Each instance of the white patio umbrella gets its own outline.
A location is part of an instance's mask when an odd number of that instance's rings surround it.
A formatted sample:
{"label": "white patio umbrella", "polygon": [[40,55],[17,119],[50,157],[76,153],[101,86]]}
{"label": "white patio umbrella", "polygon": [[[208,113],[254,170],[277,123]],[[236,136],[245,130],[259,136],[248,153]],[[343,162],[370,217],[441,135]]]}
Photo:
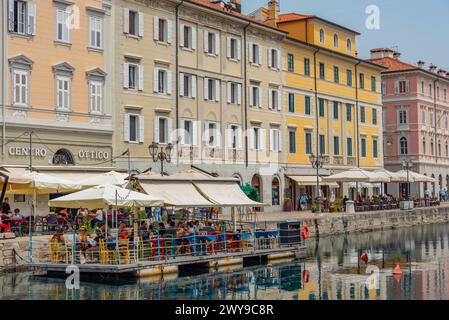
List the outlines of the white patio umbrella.
{"label": "white patio umbrella", "polygon": [[79,184],[80,184],[84,187],[103,185],[113,185],[122,186],[127,183],[127,180],[125,180],[128,176],[128,174],[124,173],[120,173],[115,171],[112,171],[108,172],[93,176],[80,181]]}
{"label": "white patio umbrella", "polygon": [[[410,183],[415,182],[427,182],[431,183],[436,182],[436,179],[431,177],[426,176],[409,170],[408,175],[409,179],[408,180]],[[405,170],[401,170],[399,171],[394,173],[394,175],[391,180],[391,182],[402,183],[407,183],[407,171]]]}
{"label": "white patio umbrella", "polygon": [[383,175],[377,174],[374,172],[367,171],[359,168],[356,168],[348,170],[326,177],[322,177],[324,182],[356,182],[377,183],[390,182],[389,178]]}
{"label": "white patio umbrella", "polygon": [[46,174],[33,171],[23,173],[22,180],[28,183],[8,183],[8,193],[13,194],[39,194],[62,193],[75,191],[81,189],[81,185],[79,183],[73,182],[60,178]]}

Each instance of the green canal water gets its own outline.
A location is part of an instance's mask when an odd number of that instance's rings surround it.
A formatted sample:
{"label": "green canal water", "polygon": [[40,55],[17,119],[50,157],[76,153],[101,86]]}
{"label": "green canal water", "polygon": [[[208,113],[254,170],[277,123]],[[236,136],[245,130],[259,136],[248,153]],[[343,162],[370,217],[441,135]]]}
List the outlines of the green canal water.
{"label": "green canal water", "polygon": [[[309,244],[310,258],[270,265],[255,265],[233,270],[221,270],[214,272],[205,273],[200,270],[184,270],[180,275],[163,279],[125,280],[113,283],[101,281],[91,282],[81,282],[79,290],[66,289],[65,279],[53,279],[38,277],[28,273],[0,274],[0,299],[100,300],[146,300],[150,299],[157,300],[186,299],[190,300],[209,299],[236,299],[240,300],[265,299],[301,300],[326,299],[352,300],[413,299],[417,300],[436,299],[449,299],[449,225],[441,224],[326,238],[318,241],[312,240]],[[403,275],[393,275],[392,271],[398,262]],[[366,252],[369,259],[367,265],[358,258]]]}

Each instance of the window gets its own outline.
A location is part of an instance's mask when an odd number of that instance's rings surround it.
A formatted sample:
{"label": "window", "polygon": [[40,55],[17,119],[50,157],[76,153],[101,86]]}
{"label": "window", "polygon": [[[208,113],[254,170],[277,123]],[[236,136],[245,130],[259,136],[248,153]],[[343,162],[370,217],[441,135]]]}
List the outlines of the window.
{"label": "window", "polygon": [[261,107],[261,88],[258,86],[251,86],[250,89],[250,105],[253,107]]}
{"label": "window", "polygon": [[421,81],[421,94],[424,95],[425,93],[425,82],[423,81]]}
{"label": "window", "polygon": [[281,95],[279,90],[272,88],[270,88],[269,91],[269,109],[276,110],[281,110]]}
{"label": "window", "polygon": [[270,151],[274,152],[278,152],[281,151],[281,143],[280,130],[277,128],[270,128]]}
{"label": "window", "polygon": [[425,156],[426,154],[426,139],[424,136],[422,139],[422,152]]}
{"label": "window", "polygon": [[334,48],[338,48],[339,46],[339,42],[338,35],[336,34],[334,34],[333,38],[333,42]]}
{"label": "window", "polygon": [[196,98],[196,90],[197,92],[196,83],[197,79],[195,75],[186,74],[184,73],[180,73],[180,87],[179,85],[180,91],[180,96],[190,98]]}
{"label": "window", "polygon": [[337,156],[340,154],[339,138],[338,136],[334,136],[334,155]]}
{"label": "window", "polygon": [[395,82],[395,94],[403,94],[408,93],[409,89],[409,84],[408,80],[400,80]]}
{"label": "window", "polygon": [[29,86],[28,79],[28,73],[27,71],[19,70],[13,70],[12,74],[13,78],[13,105],[16,106],[28,106],[28,93],[29,89],[28,84]]}
{"label": "window", "polygon": [[294,72],[294,55],[292,54],[288,54],[288,71],[290,72]]}
{"label": "window", "polygon": [[381,91],[382,95],[387,95],[387,86],[386,82],[382,82],[381,85]]}
{"label": "window", "polygon": [[378,142],[377,138],[373,138],[372,141],[373,154],[373,158],[378,158]]}
{"label": "window", "polygon": [[261,50],[260,45],[253,43],[251,44],[250,45],[250,62],[257,65],[261,65],[261,59],[262,61],[261,52],[262,54]]}
{"label": "window", "polygon": [[310,59],[306,58],[304,60],[304,72],[305,76],[310,76]]}
{"label": "window", "polygon": [[207,140],[206,142],[207,146],[212,147],[210,148],[218,147],[219,145],[218,137],[219,137],[218,127],[217,123],[213,122],[208,122],[207,125],[206,136]]}
{"label": "window", "polygon": [[347,39],[346,46],[347,51],[350,52],[352,51],[352,43],[350,39]]}
{"label": "window", "polygon": [[449,148],[448,141],[446,141],[445,144],[445,154],[447,158],[449,155]]}
{"label": "window", "polygon": [[362,106],[360,108],[360,119],[361,123],[365,123],[365,108],[366,107]]}
{"label": "window", "polygon": [[240,105],[241,103],[241,84],[236,83],[232,82],[228,82],[227,85],[227,93],[228,101],[226,101],[230,104],[236,104]]}
{"label": "window", "polygon": [[377,110],[373,108],[372,111],[372,123],[373,125],[377,125]]}
{"label": "window", "polygon": [[240,149],[242,148],[241,137],[241,131],[240,126],[236,125],[229,125],[228,128],[229,128],[228,135],[228,147],[234,149]]}
{"label": "window", "polygon": [[124,140],[129,143],[144,143],[144,117],[136,114],[125,114],[124,122]]}
{"label": "window", "polygon": [[321,117],[325,117],[325,106],[324,99],[319,99],[319,116]]}
{"label": "window", "polygon": [[252,149],[255,150],[263,150],[264,141],[263,133],[263,129],[259,127],[253,127],[252,130]]}
{"label": "window", "polygon": [[324,63],[320,63],[319,65],[319,69],[320,79],[324,80],[325,78],[325,67]]}
{"label": "window", "polygon": [[334,101],[333,104],[333,118],[336,120],[338,120],[339,116],[339,113],[338,102]]}
{"label": "window", "polygon": [[434,141],[432,138],[430,142],[431,155],[434,156]]}
{"label": "window", "polygon": [[325,33],[323,29],[320,29],[319,34],[319,41],[324,44],[325,40]]}
{"label": "window", "polygon": [[194,143],[194,124],[192,120],[183,120],[183,135],[181,138],[181,144],[186,145],[193,145]]}
{"label": "window", "polygon": [[405,110],[399,110],[398,113],[399,124],[407,124],[408,122],[407,115],[407,111]]}
{"label": "window", "polygon": [[204,78],[204,90],[205,100],[216,101],[217,103],[220,99],[219,100],[220,92],[220,81],[216,79]]}
{"label": "window", "polygon": [[208,54],[218,56],[219,54],[219,34],[214,32],[212,32],[205,30],[204,33],[204,52]]}
{"label": "window", "polygon": [[352,108],[351,104],[347,103],[346,106],[346,120],[349,122],[353,121],[352,120]]}
{"label": "window", "polygon": [[366,139],[367,138],[363,137],[361,139],[361,155],[362,157],[366,157],[367,156],[366,147]]}
{"label": "window", "polygon": [[437,97],[439,100],[440,96],[440,87],[438,86],[437,85],[436,90]]}
{"label": "window", "polygon": [[57,7],[56,10],[56,40],[58,41],[70,43],[70,27],[71,11],[70,7]]}
{"label": "window", "polygon": [[438,156],[442,157],[441,156],[441,150],[442,152],[441,147],[441,140],[438,140]]}
{"label": "window", "polygon": [[154,71],[154,92],[160,94],[171,94],[171,71],[165,69],[159,68],[155,68]]}
{"label": "window", "polygon": [[349,137],[347,139],[347,155],[350,157],[354,156],[353,155],[352,147],[353,147],[352,143],[352,139],[353,138]]}
{"label": "window", "polygon": [[16,0],[9,0],[9,9],[8,27],[9,31],[20,34],[36,35],[36,5],[33,3],[24,1]]}
{"label": "window", "polygon": [[295,97],[294,93],[288,93],[288,99],[289,105],[288,109],[290,113],[294,113],[295,111]]}
{"label": "window", "polygon": [[165,43],[171,43],[172,31],[172,22],[164,18],[161,18],[155,15],[154,20],[154,40]]}
{"label": "window", "polygon": [[363,89],[365,88],[364,78],[364,74],[362,73],[359,74],[360,82],[360,88]]}
{"label": "window", "polygon": [[[124,88],[134,90],[143,90],[143,66],[133,63],[125,63],[124,66]],[[157,73],[160,71],[157,69],[155,69],[155,73]],[[154,91],[158,92],[157,90]]]}
{"label": "window", "polygon": [[90,81],[89,83],[90,105],[90,112],[93,113],[98,114],[102,114],[103,112],[103,82],[97,81]]}
{"label": "window", "polygon": [[231,59],[232,60],[240,60],[240,40],[236,38],[228,37],[227,40],[227,58]]}
{"label": "window", "polygon": [[196,49],[196,29],[191,26],[182,24],[180,26],[180,46],[186,49],[188,49],[192,50]]}
{"label": "window", "polygon": [[408,153],[408,146],[407,139],[405,137],[401,137],[403,138],[400,138],[400,154],[403,155],[407,155]]}
{"label": "window", "polygon": [[280,51],[276,49],[272,48],[270,48],[268,52],[269,53],[268,58],[268,66],[273,69],[280,69],[281,61],[280,63],[281,58],[280,55]]}
{"label": "window", "polygon": [[103,23],[103,19],[99,17],[95,16],[91,16],[90,18],[89,16],[89,36],[90,38],[89,43],[90,47],[100,49],[102,48],[102,43]]}
{"label": "window", "polygon": [[421,121],[422,125],[426,125],[426,111],[425,109],[421,109]]}
{"label": "window", "polygon": [[320,155],[324,155],[326,153],[325,140],[325,135],[319,135],[319,147]]}
{"label": "window", "polygon": [[334,81],[335,83],[339,83],[339,68],[336,66],[334,66]]}
{"label": "window", "polygon": [[433,94],[433,87],[432,83],[429,83],[429,94],[432,98]]}
{"label": "window", "polygon": [[166,117],[160,116],[156,116],[154,119],[154,140],[156,143],[165,144],[169,143],[170,141],[171,127],[172,120]]}
{"label": "window", "polygon": [[444,114],[445,120],[445,129],[448,130],[449,128],[449,124],[448,113],[446,113]]}
{"label": "window", "polygon": [[347,84],[348,86],[352,86],[352,70],[349,70],[348,68],[347,73]]}
{"label": "window", "polygon": [[311,132],[307,132],[305,133],[306,147],[306,154],[312,154],[312,134]]}
{"label": "window", "polygon": [[372,92],[376,92],[376,77],[372,76],[371,79],[371,90]]}
{"label": "window", "polygon": [[304,112],[306,115],[310,115],[311,113],[311,100],[310,96],[305,96],[305,107]]}
{"label": "window", "polygon": [[296,152],[296,129],[289,129],[289,153],[291,154],[295,154]]}
{"label": "window", "polygon": [[124,33],[136,36],[142,37],[144,28],[143,25],[144,20],[143,17],[143,13],[141,12],[134,11],[127,8],[124,8]]}
{"label": "window", "polygon": [[71,90],[71,80],[69,77],[57,76],[56,80],[57,86],[57,109],[60,110],[70,110]]}
{"label": "window", "polygon": [[430,127],[433,128],[434,128],[434,112],[432,111],[430,111],[429,120],[430,118]]}

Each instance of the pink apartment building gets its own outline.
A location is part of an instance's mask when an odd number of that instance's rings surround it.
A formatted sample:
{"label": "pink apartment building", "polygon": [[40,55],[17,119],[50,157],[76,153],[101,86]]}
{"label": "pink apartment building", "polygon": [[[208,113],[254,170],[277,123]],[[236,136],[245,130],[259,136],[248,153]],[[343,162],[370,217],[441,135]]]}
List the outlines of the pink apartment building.
{"label": "pink apartment building", "polygon": [[[380,48],[371,50],[371,62],[377,63],[387,68],[382,74],[383,116],[384,134],[384,162],[386,170],[397,171],[402,169],[402,160],[411,159],[413,163],[411,170],[436,178],[438,183],[432,184],[411,184],[411,196],[415,197],[423,194],[427,189],[437,197],[441,188],[449,188],[449,99],[448,95],[449,85],[449,73],[432,64],[426,67],[425,62],[419,60],[415,66],[400,60],[401,53],[393,50]],[[407,187],[390,184],[387,192],[397,195],[400,189]]]}

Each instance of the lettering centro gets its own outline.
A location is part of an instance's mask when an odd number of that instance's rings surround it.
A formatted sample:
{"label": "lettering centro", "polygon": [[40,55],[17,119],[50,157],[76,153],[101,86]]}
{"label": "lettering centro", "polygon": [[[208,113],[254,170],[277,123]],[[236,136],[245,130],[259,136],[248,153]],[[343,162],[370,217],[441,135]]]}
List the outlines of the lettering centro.
{"label": "lettering centro", "polygon": [[[8,150],[9,155],[12,156],[29,156],[30,154],[30,148],[28,147],[10,147]],[[38,157],[43,158],[47,156],[47,150],[44,148],[32,148],[31,151],[31,155],[34,157]]]}
{"label": "lettering centro", "polygon": [[105,160],[109,159],[110,154],[106,151],[92,151],[80,150],[78,153],[78,157],[81,159],[100,160]]}

